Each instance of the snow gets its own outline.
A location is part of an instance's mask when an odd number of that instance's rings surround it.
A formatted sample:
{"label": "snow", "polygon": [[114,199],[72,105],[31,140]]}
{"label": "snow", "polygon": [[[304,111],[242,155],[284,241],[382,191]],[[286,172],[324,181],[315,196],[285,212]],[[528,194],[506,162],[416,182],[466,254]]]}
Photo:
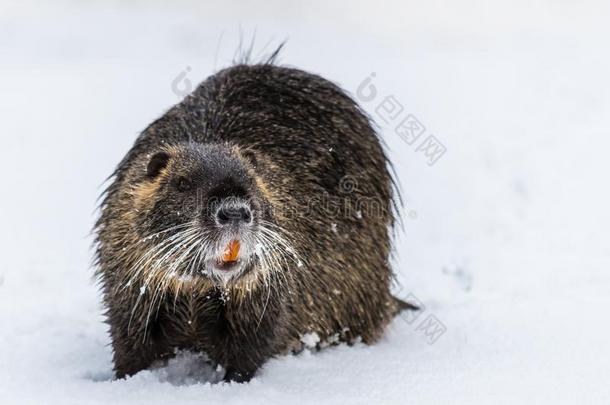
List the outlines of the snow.
{"label": "snow", "polygon": [[308,348],[315,348],[316,346],[320,341],[320,337],[314,332],[315,333],[307,333],[302,336],[301,337],[301,342]]}
{"label": "snow", "polygon": [[[610,115],[610,72],[608,4],[601,2],[431,2],[310,2],[288,6],[276,0],[264,3],[237,2],[234,6],[193,2],[151,3],[3,2],[0,6],[0,131],[3,149],[2,166],[0,300],[0,404],[129,404],[186,403],[269,404],[302,403],[339,404],[608,403],[610,396],[610,323],[610,254],[608,240],[610,195],[607,186]],[[96,199],[106,178],[131,145],[138,132],[180,98],[184,90],[231,61],[237,47],[240,28],[248,39],[257,28],[255,55],[289,37],[281,61],[331,78],[355,95],[378,124],[398,173],[405,202],[403,229],[396,241],[397,295],[419,302],[424,310],[399,316],[378,344],[333,347],[269,361],[249,384],[214,384],[220,371],[209,368],[204,357],[182,353],[166,367],[142,372],[127,380],[112,381],[109,339],[90,262]],[[426,129],[420,136],[396,128],[410,115]]]}

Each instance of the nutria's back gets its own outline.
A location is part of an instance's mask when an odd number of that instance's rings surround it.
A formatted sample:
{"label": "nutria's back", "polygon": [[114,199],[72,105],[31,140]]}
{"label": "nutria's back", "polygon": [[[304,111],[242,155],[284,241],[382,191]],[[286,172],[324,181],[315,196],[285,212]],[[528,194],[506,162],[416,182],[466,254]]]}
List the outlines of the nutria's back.
{"label": "nutria's back", "polygon": [[117,169],[113,183],[108,187],[97,228],[99,270],[111,329],[117,375],[132,374],[158,360],[172,356],[177,348],[201,351],[228,370],[227,379],[248,379],[269,356],[299,349],[302,336],[313,332],[324,342],[350,341],[359,337],[369,344],[378,338],[400,304],[388,292],[392,274],[387,261],[390,250],[389,228],[393,223],[393,190],[386,157],[368,120],[351,98],[331,82],[299,70],[265,64],[234,66],[207,79],[188,97],[146,128]]}

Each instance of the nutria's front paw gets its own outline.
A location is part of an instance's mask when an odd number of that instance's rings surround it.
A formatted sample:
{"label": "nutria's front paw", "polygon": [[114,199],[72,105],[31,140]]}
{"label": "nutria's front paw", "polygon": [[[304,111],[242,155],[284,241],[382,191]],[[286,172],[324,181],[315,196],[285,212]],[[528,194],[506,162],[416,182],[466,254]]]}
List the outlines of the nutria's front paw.
{"label": "nutria's front paw", "polygon": [[233,369],[228,369],[224,377],[224,381],[227,382],[231,382],[242,383],[249,382],[253,376],[253,373],[249,372],[243,372]]}

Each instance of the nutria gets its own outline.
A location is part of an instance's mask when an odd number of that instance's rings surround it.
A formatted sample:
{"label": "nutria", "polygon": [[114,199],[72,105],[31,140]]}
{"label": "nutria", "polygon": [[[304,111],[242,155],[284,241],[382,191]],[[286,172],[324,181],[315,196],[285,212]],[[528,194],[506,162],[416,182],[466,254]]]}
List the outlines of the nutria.
{"label": "nutria", "polygon": [[212,363],[226,370],[225,380],[247,381],[269,357],[300,350],[304,343],[322,345],[361,340],[369,345],[377,340],[395,313],[410,306],[392,296],[389,289],[394,276],[388,263],[397,196],[385,153],[368,118],[348,95],[332,82],[300,70],[279,66],[273,62],[234,65],[209,77],[188,96],[145,129],[115,171],[102,199],[100,217],[96,225],[98,274],[111,335],[116,377],[129,376],[183,350],[206,353]]}

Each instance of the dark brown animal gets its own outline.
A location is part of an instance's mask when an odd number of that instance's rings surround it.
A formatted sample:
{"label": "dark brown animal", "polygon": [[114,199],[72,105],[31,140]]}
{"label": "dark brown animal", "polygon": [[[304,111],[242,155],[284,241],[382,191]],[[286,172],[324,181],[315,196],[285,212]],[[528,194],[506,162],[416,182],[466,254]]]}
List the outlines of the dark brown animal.
{"label": "dark brown animal", "polygon": [[366,343],[375,343],[394,314],[408,305],[390,295],[392,273],[387,260],[391,249],[389,229],[394,224],[393,187],[387,160],[374,129],[356,103],[337,86],[321,77],[297,70],[267,63],[229,67],[208,78],[191,94],[144,130],[117,169],[103,199],[100,217],[96,225],[98,270],[114,352],[116,377],[131,375],[173,355],[180,349],[206,353],[212,362],[226,368],[226,380],[246,381],[270,357],[301,349],[303,335],[316,333],[322,343],[351,342],[359,337]]}

